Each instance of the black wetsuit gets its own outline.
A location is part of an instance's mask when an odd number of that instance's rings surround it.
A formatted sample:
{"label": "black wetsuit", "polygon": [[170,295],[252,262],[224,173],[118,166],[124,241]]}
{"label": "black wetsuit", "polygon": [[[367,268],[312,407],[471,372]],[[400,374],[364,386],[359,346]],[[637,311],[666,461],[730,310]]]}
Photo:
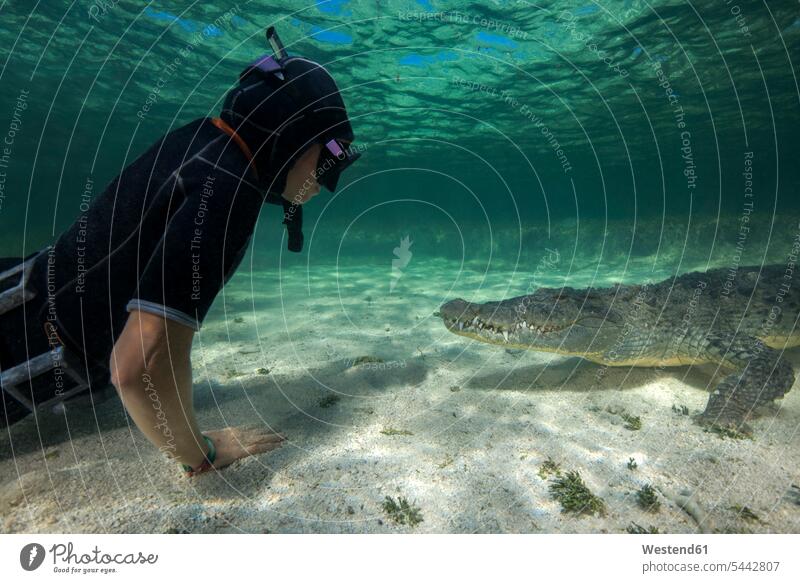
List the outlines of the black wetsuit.
{"label": "black wetsuit", "polygon": [[[0,365],[4,370],[50,349],[48,334],[56,333],[68,350],[81,356],[94,383],[107,385],[109,357],[131,309],[158,314],[198,330],[219,290],[235,271],[245,253],[266,193],[259,187],[246,155],[230,137],[205,117],[168,133],[122,172],[56,242],[37,257],[29,285],[38,292],[36,298],[0,317]],[[7,395],[3,395],[5,411],[0,417],[0,424],[12,423],[27,414],[27,410]],[[52,398],[53,386],[42,383],[33,390],[36,403]]]}
{"label": "black wetsuit", "polygon": [[[336,188],[339,172],[357,157],[343,150],[355,139],[342,98],[330,73],[319,64],[303,57],[282,55],[260,57],[240,74],[239,83],[227,93],[220,115],[240,144],[206,117],[169,133],[117,176],[55,244],[37,255],[28,287],[37,293],[36,297],[0,316],[0,368],[5,371],[61,344],[81,361],[84,373],[96,386],[107,386],[111,351],[132,309],[155,313],[197,329],[222,286],[232,275],[244,255],[263,202],[282,205],[289,251],[302,250],[302,205],[283,198],[291,165],[314,143],[323,144],[316,175],[331,192]],[[39,374],[27,388],[16,388],[39,404],[59,395],[53,381],[53,374]],[[25,407],[3,391],[1,424],[12,423],[28,414]],[[22,261],[0,259],[0,271]]]}

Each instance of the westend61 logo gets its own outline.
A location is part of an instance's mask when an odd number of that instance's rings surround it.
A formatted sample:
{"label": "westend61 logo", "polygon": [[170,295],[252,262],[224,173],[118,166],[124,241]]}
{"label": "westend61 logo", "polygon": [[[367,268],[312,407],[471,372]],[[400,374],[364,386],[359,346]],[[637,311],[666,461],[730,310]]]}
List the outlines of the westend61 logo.
{"label": "westend61 logo", "polygon": [[119,553],[111,554],[102,552],[96,545],[90,552],[80,554],[73,552],[73,542],[65,544],[55,544],[46,552],[44,547],[37,543],[30,543],[24,546],[20,553],[20,564],[25,571],[33,571],[40,567],[44,561],[48,552],[52,558],[53,571],[57,573],[79,573],[83,574],[94,573],[100,573],[104,574],[116,572],[115,565],[153,564],[157,562],[158,554],[128,553]]}

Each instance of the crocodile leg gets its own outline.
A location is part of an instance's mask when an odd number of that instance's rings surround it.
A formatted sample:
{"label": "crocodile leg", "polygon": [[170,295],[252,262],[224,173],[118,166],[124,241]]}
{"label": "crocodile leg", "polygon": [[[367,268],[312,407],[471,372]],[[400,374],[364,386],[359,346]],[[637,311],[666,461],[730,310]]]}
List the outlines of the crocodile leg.
{"label": "crocodile leg", "polygon": [[713,332],[695,340],[693,352],[699,357],[734,369],[734,372],[725,377],[717,386],[710,397],[705,410],[698,419],[701,424],[731,429],[748,434],[752,433],[745,421],[756,406],[764,404],[781,397],[790,390],[796,377],[789,363],[782,359],[780,352],[767,346],[757,338],[726,333]]}

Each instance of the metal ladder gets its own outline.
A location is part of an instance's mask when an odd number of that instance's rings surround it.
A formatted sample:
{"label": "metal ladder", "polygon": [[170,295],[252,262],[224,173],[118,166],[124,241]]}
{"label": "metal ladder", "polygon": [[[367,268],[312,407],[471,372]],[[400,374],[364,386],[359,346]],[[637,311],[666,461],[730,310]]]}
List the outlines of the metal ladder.
{"label": "metal ladder", "polygon": [[[32,412],[38,408],[52,407],[66,399],[90,388],[90,384],[80,373],[80,362],[62,345],[57,345],[50,351],[43,353],[0,373],[0,388]],[[39,253],[12,268],[0,273],[0,286],[12,278],[19,277],[18,283],[0,293],[0,316],[37,296],[37,292],[27,287],[34,263]],[[34,378],[51,371],[60,372],[76,385],[67,391],[59,394],[52,398],[40,403],[35,403],[21,393],[18,386],[31,382]],[[42,253],[49,251],[45,249]]]}

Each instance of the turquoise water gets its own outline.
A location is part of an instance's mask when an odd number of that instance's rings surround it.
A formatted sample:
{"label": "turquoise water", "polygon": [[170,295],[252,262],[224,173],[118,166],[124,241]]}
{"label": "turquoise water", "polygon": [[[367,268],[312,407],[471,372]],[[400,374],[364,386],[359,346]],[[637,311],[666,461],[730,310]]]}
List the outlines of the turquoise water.
{"label": "turquoise water", "polygon": [[[798,124],[798,90],[795,68],[800,40],[797,8],[793,2],[770,2],[768,6],[722,2],[696,6],[683,2],[495,2],[331,1],[302,5],[252,1],[229,4],[158,2],[5,3],[0,101],[12,140],[5,167],[2,246],[9,254],[37,248],[75,219],[88,178],[99,188],[165,131],[216,111],[242,65],[264,50],[263,29],[273,23],[290,51],[324,62],[338,80],[366,155],[347,175],[347,189],[309,205],[307,225],[316,227],[311,259],[331,260],[342,243],[342,255],[386,255],[408,233],[418,254],[488,260],[487,251],[497,245],[493,260],[536,262],[541,246],[557,244],[563,255],[595,257],[606,220],[618,221],[609,230],[610,240],[632,241],[634,253],[652,252],[653,237],[664,247],[681,246],[721,215],[737,219],[743,212],[745,158],[751,151],[756,213],[765,216],[757,233],[768,232],[774,217],[798,212],[798,167],[794,162]],[[253,248],[260,264],[274,266],[279,231],[274,208],[267,208]],[[736,237],[722,229],[693,250],[714,258],[713,242]],[[603,252],[614,259],[628,250],[624,243]],[[168,67],[177,53],[187,56],[178,70]],[[768,238],[780,246],[783,226]],[[577,225],[591,225],[586,240]]]}
{"label": "turquoise water", "polygon": [[[640,371],[609,372],[606,393],[588,394],[597,371],[568,358],[518,353],[452,336],[430,314],[453,296],[481,302],[519,295],[541,286],[605,286],[617,282],[658,281],[678,273],[726,266],[785,262],[800,232],[800,168],[797,158],[800,123],[800,11],[796,2],[645,0],[559,1],[332,0],[312,2],[149,2],[86,0],[0,3],[0,256],[25,255],[51,242],[80,214],[81,206],[165,132],[217,111],[243,66],[265,51],[263,30],[275,25],[289,51],[322,62],[338,80],[363,157],[343,175],[337,194],[322,193],[305,207],[306,246],[302,254],[287,253],[279,208],[265,205],[245,260],[208,315],[193,352],[198,414],[204,427],[260,421],[292,433],[293,445],[265,461],[243,463],[206,491],[170,490],[174,474],[129,426],[117,400],[102,404],[98,423],[73,419],[74,450],[68,453],[61,424],[48,425],[39,444],[30,418],[15,429],[15,456],[2,455],[2,469],[40,477],[42,452],[59,450],[63,491],[49,497],[65,518],[54,526],[29,507],[9,513],[9,530],[159,531],[184,527],[192,531],[377,531],[383,495],[400,491],[419,498],[430,531],[623,531],[626,522],[561,523],[532,464],[551,456],[580,460],[594,483],[639,487],[624,465],[636,455],[649,480],[693,484],[708,507],[756,504],[755,491],[776,514],[771,529],[796,533],[800,525],[778,505],[797,462],[797,399],[761,441],[732,453],[730,444],[675,428],[674,402],[702,410],[709,381],[685,370],[665,379]],[[637,413],[650,414],[639,442],[598,417],[617,396]],[[704,464],[703,454],[749,468],[735,484],[718,484],[719,472]],[[84,518],[86,490],[114,515]],[[384,359],[384,370],[353,370],[353,359],[366,355]],[[229,517],[214,528],[197,524],[209,508]],[[414,432],[414,440],[386,440],[386,427]],[[677,515],[665,519],[666,531],[692,531]],[[318,405],[332,391],[343,399],[337,409]],[[617,492],[617,517],[626,512],[626,494]],[[77,485],[75,467],[97,481]],[[271,484],[264,484],[259,471],[276,472]],[[779,472],[769,460],[789,456]],[[117,475],[147,476],[126,484]],[[122,493],[123,504],[102,496]],[[442,477],[427,484],[419,474]]]}

